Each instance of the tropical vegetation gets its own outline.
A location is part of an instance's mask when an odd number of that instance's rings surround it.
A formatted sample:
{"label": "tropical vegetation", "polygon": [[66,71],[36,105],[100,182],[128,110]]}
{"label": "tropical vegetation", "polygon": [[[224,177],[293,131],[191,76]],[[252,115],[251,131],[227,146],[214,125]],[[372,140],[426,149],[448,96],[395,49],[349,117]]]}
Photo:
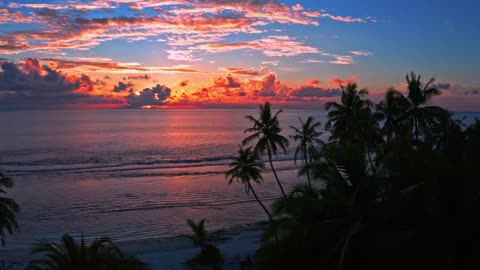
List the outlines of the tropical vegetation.
{"label": "tropical vegetation", "polygon": [[62,238],[60,244],[46,241],[42,241],[34,245],[32,250],[32,254],[37,255],[43,255],[41,258],[32,260],[26,268],[28,270],[83,270],[87,269],[92,270],[145,270],[149,269],[146,265],[135,258],[124,254],[108,237],[96,238],[91,244],[87,244],[82,236],[80,243],[77,243],[72,236],[65,234]]}
{"label": "tropical vegetation", "polygon": [[205,226],[205,219],[200,220],[199,222],[195,222],[194,220],[188,219],[187,224],[192,230],[192,235],[186,235],[186,237],[192,240],[193,244],[201,249],[200,253],[197,254],[187,261],[188,264],[194,267],[197,266],[210,266],[214,269],[219,269],[224,262],[223,256],[218,248],[214,245],[208,241],[207,232]]}
{"label": "tropical vegetation", "polygon": [[5,196],[8,194],[7,191],[8,188],[12,188],[14,186],[14,182],[12,178],[8,176],[0,170],[0,240],[3,246],[5,246],[5,242],[8,234],[12,235],[14,231],[18,226],[16,219],[18,212],[19,214],[20,209],[19,205],[12,198]]}
{"label": "tropical vegetation", "polygon": [[[316,129],[321,125],[309,117],[305,122],[300,118],[300,128],[292,127],[294,134],[290,138],[299,144],[295,151],[295,161],[300,154],[303,166],[299,170],[299,175],[307,175],[307,182],[296,185],[289,193],[282,190],[282,194],[272,205],[271,212],[262,205],[270,220],[276,219],[271,228],[265,231],[263,244],[256,254],[254,261],[256,269],[479,269],[480,263],[476,257],[480,250],[477,244],[480,240],[480,154],[480,119],[467,124],[443,108],[429,104],[434,97],[440,95],[442,91],[435,87],[434,78],[422,83],[421,77],[412,72],[406,76],[407,86],[405,91],[389,89],[380,103],[374,104],[369,98],[368,90],[359,88],[357,84],[341,85],[342,94],[339,102],[326,102],[328,114],[325,131],[329,136],[328,142],[322,143],[318,141],[322,131]],[[254,128],[245,131],[256,132],[245,139],[244,144],[259,138],[255,149],[260,153],[273,144],[268,138],[285,138],[280,134],[279,121],[276,114],[274,121],[270,120],[270,103],[260,106],[261,118],[246,117],[254,123]],[[257,164],[256,179],[263,179],[259,174],[262,166]],[[268,241],[273,237],[272,230],[278,241]],[[273,169],[271,154],[268,161]],[[282,145],[287,146],[288,142],[282,139]],[[274,132],[267,131],[273,126]]]}

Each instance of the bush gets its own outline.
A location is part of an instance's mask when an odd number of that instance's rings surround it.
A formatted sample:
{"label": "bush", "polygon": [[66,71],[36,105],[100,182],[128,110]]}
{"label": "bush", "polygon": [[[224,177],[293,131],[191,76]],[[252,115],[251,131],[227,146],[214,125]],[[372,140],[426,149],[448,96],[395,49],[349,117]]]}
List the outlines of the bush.
{"label": "bush", "polygon": [[187,262],[190,266],[194,267],[195,266],[212,266],[213,269],[220,269],[221,265],[224,263],[224,259],[218,248],[213,245],[209,244],[205,245],[204,250],[193,257]]}

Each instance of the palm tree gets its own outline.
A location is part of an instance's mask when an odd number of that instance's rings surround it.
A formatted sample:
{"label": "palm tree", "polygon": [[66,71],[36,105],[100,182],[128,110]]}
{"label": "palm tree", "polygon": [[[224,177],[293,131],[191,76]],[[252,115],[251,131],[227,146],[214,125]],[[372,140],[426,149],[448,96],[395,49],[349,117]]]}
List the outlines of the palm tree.
{"label": "palm tree", "polygon": [[316,128],[320,127],[321,123],[313,121],[315,120],[311,117],[308,117],[305,124],[301,118],[299,118],[301,125],[300,129],[293,126],[289,126],[294,130],[295,134],[289,137],[294,140],[299,142],[299,144],[295,151],[294,158],[295,163],[300,153],[302,161],[305,165],[305,169],[308,181],[309,187],[312,188],[309,170],[308,161],[317,156],[318,156],[318,152],[316,146],[320,144],[323,145],[323,141],[318,138],[323,132],[316,131]]}
{"label": "palm tree", "polygon": [[205,228],[205,219],[200,220],[198,223],[188,218],[187,224],[192,230],[193,234],[185,236],[191,239],[194,245],[200,247],[201,252],[197,254],[188,260],[187,263],[193,267],[198,266],[204,266],[208,265],[213,267],[213,269],[220,269],[221,265],[223,264],[224,260],[223,256],[218,248],[212,244],[208,242],[207,236],[207,232]]}
{"label": "palm tree", "polygon": [[[16,214],[19,213],[20,209],[19,205],[15,201],[14,199],[2,196],[0,196],[0,239],[3,247],[5,246],[6,236],[7,238],[7,233],[11,235],[14,229],[18,228],[18,225],[16,221]],[[15,185],[13,179],[7,176],[0,170],[0,194],[7,194],[5,188],[11,188]]]}
{"label": "palm tree", "polygon": [[409,77],[407,73],[406,78],[408,85],[408,94],[407,98],[410,103],[410,108],[407,112],[407,116],[413,123],[414,133],[416,141],[418,142],[420,130],[427,131],[435,121],[435,118],[438,113],[444,109],[436,106],[423,106],[430,101],[432,97],[441,95],[441,91],[435,87],[431,87],[435,80],[433,77],[425,84],[421,82],[421,75],[416,75],[412,70]]}
{"label": "palm tree", "polygon": [[62,236],[61,244],[44,241],[37,243],[32,250],[32,254],[44,254],[45,258],[32,260],[26,269],[31,270],[82,270],[86,269],[95,270],[115,270],[119,269],[128,270],[145,270],[149,268],[143,263],[132,257],[124,255],[118,247],[107,237],[98,238],[90,245],[85,244],[83,236],[79,245],[70,235],[66,234]]}
{"label": "palm tree", "polygon": [[379,114],[371,112],[372,102],[367,99],[368,93],[367,89],[357,90],[357,83],[350,83],[345,87],[341,85],[342,91],[341,103],[333,102],[326,103],[326,107],[329,119],[326,124],[326,129],[331,131],[330,140],[336,140],[340,143],[359,144],[365,147],[369,160],[371,170],[375,174],[375,166],[370,154],[370,150],[371,146],[377,145],[381,140],[378,133],[378,120],[381,118]]}
{"label": "palm tree", "polygon": [[260,105],[260,118],[258,119],[251,116],[244,116],[254,124],[254,126],[245,130],[244,133],[253,132],[253,133],[243,140],[241,144],[245,145],[254,140],[258,139],[258,140],[254,148],[255,152],[262,153],[267,150],[270,166],[273,173],[284,198],[288,198],[280,182],[272,162],[272,155],[276,155],[279,148],[281,148],[286,154],[289,143],[287,138],[286,138],[280,134],[281,130],[279,126],[278,116],[283,110],[279,110],[272,118],[270,104],[267,100],[264,105]]}
{"label": "palm tree", "polygon": [[382,129],[383,134],[386,138],[387,142],[390,142],[394,136],[398,136],[400,133],[404,133],[407,128],[402,125],[401,119],[401,115],[407,111],[409,107],[409,102],[407,98],[400,92],[390,87],[386,92],[384,100],[379,103],[376,107],[377,111],[381,116],[381,117],[384,122]]}
{"label": "palm tree", "polygon": [[367,133],[369,117],[370,115],[370,108],[373,104],[366,98],[368,95],[368,90],[364,89],[358,90],[356,83],[350,83],[345,87],[340,85],[342,92],[341,103],[331,102],[326,103],[326,109],[329,111],[328,116],[329,120],[326,123],[326,129],[332,132],[330,139],[336,139],[342,142],[355,142],[362,139],[365,139]]}
{"label": "palm tree", "polygon": [[[247,195],[251,192],[254,196],[256,200],[268,216],[269,220],[273,225],[274,221],[271,214],[265,206],[261,201],[257,195],[251,183],[252,180],[256,183],[260,183],[264,180],[261,174],[261,171],[264,167],[263,163],[259,163],[259,156],[258,152],[252,150],[252,146],[244,149],[239,145],[238,157],[233,158],[232,162],[229,166],[231,169],[227,171],[225,176],[229,180],[228,184],[232,183],[234,179],[243,184],[245,188]],[[278,236],[275,233],[275,238],[278,242]]]}
{"label": "palm tree", "polygon": [[195,246],[201,247],[200,248],[202,253],[205,252],[205,247],[207,243],[207,233],[205,229],[205,219],[200,220],[198,223],[190,219],[187,220],[187,225],[192,229],[193,233],[193,235],[187,235],[188,238],[191,239]]}

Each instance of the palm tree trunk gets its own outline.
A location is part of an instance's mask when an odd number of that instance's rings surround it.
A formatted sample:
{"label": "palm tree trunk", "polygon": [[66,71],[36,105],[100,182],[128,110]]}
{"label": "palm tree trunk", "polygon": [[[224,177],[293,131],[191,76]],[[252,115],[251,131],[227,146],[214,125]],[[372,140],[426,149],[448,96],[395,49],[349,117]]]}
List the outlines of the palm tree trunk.
{"label": "palm tree trunk", "polygon": [[416,140],[417,144],[419,140],[418,138],[419,136],[418,127],[418,121],[417,116],[415,113],[414,117],[415,133]]}
{"label": "palm tree trunk", "polygon": [[309,172],[308,163],[306,152],[307,151],[304,151],[304,155],[305,167],[306,172],[308,181],[309,187],[312,188],[310,176]]}
{"label": "palm tree trunk", "polygon": [[373,163],[370,153],[368,146],[368,144],[366,144],[366,148],[367,156],[369,160],[370,165],[372,169],[373,174],[376,174],[376,169]]}
{"label": "palm tree trunk", "polygon": [[[261,202],[251,184],[249,180],[248,182],[248,186],[250,190],[254,196],[256,200],[260,205],[263,209],[267,215],[273,227],[274,225],[275,227],[274,221],[273,218],[268,210],[262,202]],[[278,238],[276,230],[276,228],[274,227],[274,234],[276,242],[278,243]]]}
{"label": "palm tree trunk", "polygon": [[267,145],[267,148],[269,160],[270,165],[273,173],[279,186],[281,191],[284,198],[287,199],[286,193],[285,192],[280,182],[276,172],[273,165],[272,159],[272,155],[271,150],[269,145]]}

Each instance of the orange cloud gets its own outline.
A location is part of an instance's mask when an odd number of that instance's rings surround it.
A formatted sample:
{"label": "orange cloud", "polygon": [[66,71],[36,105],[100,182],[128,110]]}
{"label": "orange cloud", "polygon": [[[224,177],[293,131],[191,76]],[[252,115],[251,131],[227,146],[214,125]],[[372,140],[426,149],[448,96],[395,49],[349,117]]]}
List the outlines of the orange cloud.
{"label": "orange cloud", "polygon": [[356,82],[357,79],[355,75],[350,78],[346,80],[345,81],[338,77],[333,78],[329,81],[333,84],[339,85],[343,85],[345,83],[351,83]]}
{"label": "orange cloud", "polygon": [[[51,67],[56,69],[80,71],[99,72],[124,73],[137,72],[162,73],[207,73],[204,71],[193,68],[189,65],[159,66],[147,67],[149,66],[142,66],[138,63],[125,63],[115,62],[107,58],[78,58],[69,60],[65,59],[49,58],[42,58],[41,61],[47,63]],[[148,80],[149,76],[146,74],[142,75],[137,75],[137,78],[131,78],[134,79],[143,79]]]}
{"label": "orange cloud", "polygon": [[12,62],[5,61],[1,63],[0,82],[0,106],[5,109],[34,109],[63,108],[68,105],[79,104],[101,104],[105,103],[116,104],[120,104],[123,102],[110,96],[95,95],[94,86],[99,83],[93,80],[88,76],[83,74],[77,75],[68,74],[58,70],[53,69],[46,65],[42,65],[38,59],[32,58],[28,58],[17,64]]}

